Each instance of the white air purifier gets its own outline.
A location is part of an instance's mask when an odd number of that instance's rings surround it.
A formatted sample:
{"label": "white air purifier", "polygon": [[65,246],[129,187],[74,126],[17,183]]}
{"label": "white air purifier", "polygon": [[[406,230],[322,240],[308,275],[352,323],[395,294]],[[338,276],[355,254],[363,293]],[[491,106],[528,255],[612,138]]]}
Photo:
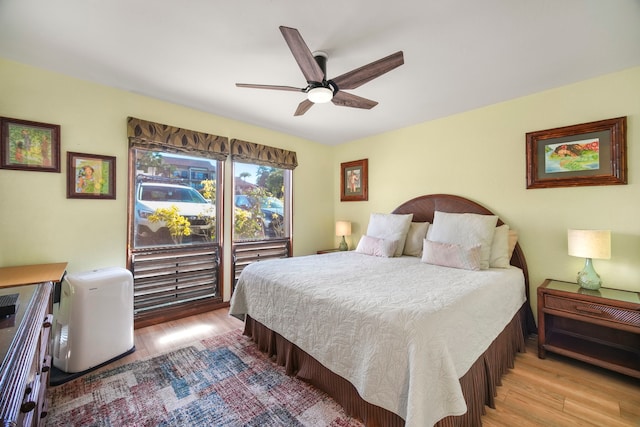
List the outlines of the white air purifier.
{"label": "white air purifier", "polygon": [[55,321],[53,349],[53,366],[67,373],[80,373],[91,369],[130,353],[134,350],[133,309],[133,278],[130,271],[123,268],[112,267],[74,274],[68,274],[63,281],[61,289],[60,306]]}

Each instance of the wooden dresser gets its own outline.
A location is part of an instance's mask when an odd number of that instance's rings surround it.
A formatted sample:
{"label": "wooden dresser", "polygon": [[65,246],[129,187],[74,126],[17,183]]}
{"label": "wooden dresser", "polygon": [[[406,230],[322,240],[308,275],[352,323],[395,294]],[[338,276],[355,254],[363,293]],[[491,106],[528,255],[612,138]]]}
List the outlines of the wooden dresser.
{"label": "wooden dresser", "polygon": [[34,426],[43,425],[47,410],[46,394],[52,359],[50,355],[50,334],[53,317],[52,312],[52,297],[54,283],[61,280],[67,263],[32,266],[0,268],[0,295],[19,294],[16,314],[0,319],[0,427],[17,426]]}

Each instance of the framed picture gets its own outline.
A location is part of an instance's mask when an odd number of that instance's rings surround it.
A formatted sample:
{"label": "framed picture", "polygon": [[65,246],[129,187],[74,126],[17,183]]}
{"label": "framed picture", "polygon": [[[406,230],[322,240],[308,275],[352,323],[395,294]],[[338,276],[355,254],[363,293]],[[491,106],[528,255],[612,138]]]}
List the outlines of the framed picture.
{"label": "framed picture", "polygon": [[368,158],[356,161],[341,163],[341,201],[364,201],[368,200]]}
{"label": "framed picture", "polygon": [[0,168],[44,172],[60,172],[60,126],[56,125],[2,117],[0,121],[0,138],[1,142],[0,157]]}
{"label": "framed picture", "polygon": [[626,116],[553,129],[526,133],[527,189],[542,188],[607,185],[627,184],[626,133]]}
{"label": "framed picture", "polygon": [[108,156],[79,153],[71,152],[67,152],[67,198],[111,199],[116,199],[116,158]]}

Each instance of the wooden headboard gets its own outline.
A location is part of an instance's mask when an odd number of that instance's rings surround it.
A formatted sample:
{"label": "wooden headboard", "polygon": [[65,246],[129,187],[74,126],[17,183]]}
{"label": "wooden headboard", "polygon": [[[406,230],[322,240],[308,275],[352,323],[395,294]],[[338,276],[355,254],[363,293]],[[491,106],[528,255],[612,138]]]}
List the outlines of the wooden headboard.
{"label": "wooden headboard", "polygon": [[[403,203],[395,209],[392,213],[397,214],[406,214],[413,213],[413,222],[428,222],[433,223],[434,213],[436,211],[452,213],[472,213],[490,215],[495,215],[492,211],[479,204],[463,197],[445,194],[428,195],[420,196]],[[529,300],[529,282],[527,264],[520,245],[517,242],[510,263],[510,264],[523,270],[524,275],[527,299]],[[501,219],[498,219],[498,226],[504,223]]]}

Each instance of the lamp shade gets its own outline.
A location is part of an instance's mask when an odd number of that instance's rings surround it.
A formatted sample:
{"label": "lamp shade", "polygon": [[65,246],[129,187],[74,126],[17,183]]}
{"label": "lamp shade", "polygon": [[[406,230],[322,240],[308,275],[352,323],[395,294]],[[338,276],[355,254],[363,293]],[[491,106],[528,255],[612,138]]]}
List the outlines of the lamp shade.
{"label": "lamp shade", "polygon": [[568,254],[577,257],[597,259],[610,259],[611,255],[611,235],[610,230],[584,230],[568,229]]}
{"label": "lamp shade", "polygon": [[347,221],[337,221],[336,224],[335,228],[335,232],[336,236],[347,236],[351,235],[351,222]]}

